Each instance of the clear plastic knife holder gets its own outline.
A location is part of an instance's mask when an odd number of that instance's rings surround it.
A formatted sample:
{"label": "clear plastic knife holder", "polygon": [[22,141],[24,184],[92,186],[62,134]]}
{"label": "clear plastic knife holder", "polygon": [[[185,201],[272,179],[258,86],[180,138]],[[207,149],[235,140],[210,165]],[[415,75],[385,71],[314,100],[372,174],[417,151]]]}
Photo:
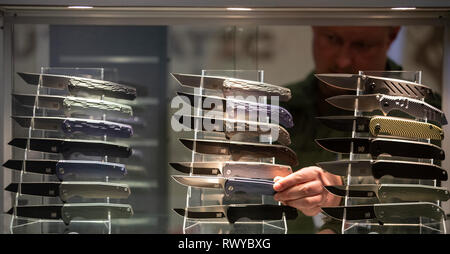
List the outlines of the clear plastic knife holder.
{"label": "clear plastic knife holder", "polygon": [[[241,218],[234,223],[230,223],[226,220],[222,219],[209,219],[205,220],[191,219],[185,216],[183,219],[183,233],[188,234],[283,234],[287,233],[287,227],[286,220],[284,216],[279,220],[256,221],[245,218]],[[224,190],[220,189],[187,187],[185,210],[194,207],[237,204],[267,204],[280,205],[280,203],[274,200],[272,196],[261,195],[252,196],[248,199],[239,199],[232,195],[227,196]],[[263,82],[263,71],[235,70],[202,70],[202,76],[218,76],[258,81]],[[231,156],[203,154],[192,152],[191,162],[224,161],[232,161]],[[198,130],[194,130],[194,140],[203,139],[222,139],[216,133],[202,132]],[[201,87],[195,90],[196,95],[202,95],[225,96],[220,91],[206,90]],[[242,157],[239,161],[246,161],[270,163],[275,163],[275,158],[259,159],[248,157]],[[194,108],[192,115],[197,116],[203,116],[208,112],[199,108]],[[239,96],[239,94],[233,94],[233,96]],[[241,95],[245,98],[249,95]],[[270,139],[267,143],[271,144]]]}
{"label": "clear plastic knife holder", "polygon": [[[112,233],[112,226],[114,219],[108,216],[101,220],[86,220],[74,219],[67,225],[61,220],[28,218],[16,216],[15,209],[10,220],[10,233],[18,234],[23,233],[86,233],[105,234]],[[17,193],[11,193],[12,197],[12,208],[23,205],[42,205],[63,204],[59,197],[49,197],[28,195],[21,193],[20,183],[31,182],[60,182],[54,175],[37,174],[25,171],[25,162],[21,171],[11,170],[13,182],[19,183],[19,189]],[[116,69],[94,68],[67,68],[41,67],[41,74],[49,74],[73,76],[103,80],[107,77],[108,80],[114,80],[118,77]],[[13,147],[13,159],[23,160],[86,160],[116,162],[111,160],[112,158],[92,156],[85,156],[81,154],[74,153],[67,157],[60,154],[47,153],[29,150],[29,142],[26,149],[22,149]],[[110,138],[106,136],[100,137],[94,137],[82,134],[68,137],[63,133],[59,131],[51,131],[34,129],[32,126],[25,128],[21,127],[13,121],[13,137],[44,138],[80,138],[90,140],[110,141]],[[38,86],[26,84],[15,72],[15,78],[13,93],[29,94],[38,96],[43,95],[76,96],[69,94],[68,90],[62,90],[45,87],[41,85],[42,79],[40,79]],[[43,108],[38,108],[36,100],[34,105],[31,109],[24,107],[13,100],[13,115],[25,115],[35,117],[66,117],[57,112]],[[67,203],[110,203],[109,198],[101,199],[85,199],[78,197],[70,198]],[[94,181],[109,182],[107,176],[104,180],[99,179]],[[103,96],[99,97],[93,97],[86,94],[90,98],[103,99]],[[80,116],[80,118],[90,118],[87,116]],[[75,179],[78,181],[83,179]]]}
{"label": "clear plastic knife holder", "polygon": [[[346,234],[435,234],[446,233],[445,222],[445,218],[438,222],[425,217],[421,217],[409,219],[401,219],[397,222],[393,223],[385,223],[382,225],[372,220],[361,220],[355,221],[345,220],[345,212],[343,221],[342,219],[341,233]],[[437,187],[437,180],[425,180],[401,178],[395,178],[391,176],[384,176],[378,180],[373,177],[359,177],[351,176],[351,164],[347,171],[346,182],[343,184],[347,186],[351,184],[355,185],[360,184],[417,184]],[[421,71],[373,71],[367,72],[360,71],[358,74],[399,79],[421,83]],[[347,206],[356,205],[368,205],[373,204],[373,199],[358,198],[345,196],[342,203]],[[409,161],[427,163],[434,163],[433,159],[422,159],[406,157],[383,156],[376,159],[390,160]],[[370,155],[350,153],[348,156],[348,160],[367,159],[373,159]],[[370,136],[370,133],[365,133],[357,132],[355,123],[352,132],[352,137],[365,137]],[[355,109],[354,116],[359,116],[368,115],[368,113],[362,112]],[[358,79],[358,84],[357,95],[362,95],[361,86],[361,79]],[[416,141],[431,143],[431,140],[416,139]],[[417,121],[426,122],[426,119],[422,119],[416,118]],[[440,206],[439,201],[435,204]],[[388,137],[394,139],[397,137]],[[339,157],[343,156],[339,153]]]}

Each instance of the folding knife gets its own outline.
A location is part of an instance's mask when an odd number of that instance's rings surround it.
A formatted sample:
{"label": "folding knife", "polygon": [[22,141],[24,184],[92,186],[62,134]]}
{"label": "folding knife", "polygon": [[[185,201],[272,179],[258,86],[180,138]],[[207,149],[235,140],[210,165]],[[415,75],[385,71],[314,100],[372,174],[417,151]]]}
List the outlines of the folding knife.
{"label": "folding knife", "polygon": [[377,220],[380,224],[392,222],[397,222],[402,219],[410,219],[422,217],[430,218],[439,221],[446,217],[444,210],[440,207],[430,202],[414,202],[410,203],[392,203],[384,204],[362,205],[347,206],[327,207],[322,207],[321,210],[327,215],[340,220],[344,219],[344,215],[346,220],[364,220],[373,219]]}
{"label": "folding knife", "polygon": [[21,171],[25,167],[26,172],[50,175],[54,175],[61,181],[75,178],[76,179],[104,179],[107,177],[111,179],[120,179],[127,175],[127,171],[124,164],[113,163],[109,162],[75,160],[26,160],[25,162],[22,160],[9,160],[2,166],[15,170]]}
{"label": "folding knife", "polygon": [[254,178],[244,178],[238,177],[228,178],[216,176],[195,176],[173,175],[172,178],[179,183],[188,186],[202,188],[209,188],[224,189],[225,194],[230,195],[237,193],[259,194],[262,195],[271,195],[275,194],[273,187],[274,182],[270,180]]}
{"label": "folding knife", "polygon": [[427,163],[403,161],[385,160],[342,160],[338,161],[322,162],[316,164],[321,168],[333,174],[347,177],[349,166],[351,166],[351,176],[372,176],[377,179],[379,179],[386,175],[390,175],[394,177],[416,179],[425,179],[445,181],[448,180],[448,176],[447,171],[436,165]]}
{"label": "folding knife", "polygon": [[77,118],[46,117],[13,116],[11,117],[23,127],[27,128],[31,126],[35,129],[58,131],[62,131],[66,134],[81,133],[94,136],[105,136],[123,138],[130,138],[133,134],[133,128],[129,125],[123,124],[100,120],[85,119]]}
{"label": "folding knife", "polygon": [[28,148],[28,149],[36,151],[51,153],[71,154],[77,152],[89,156],[109,156],[127,158],[131,156],[132,150],[129,146],[110,142],[91,140],[62,139],[61,139],[49,138],[15,138],[7,144],[24,149]]}
{"label": "folding knife", "polygon": [[174,209],[179,215],[184,216],[190,219],[201,220],[225,220],[230,223],[234,223],[242,219],[247,218],[254,221],[273,220],[282,220],[284,215],[287,220],[294,220],[298,215],[297,211],[294,207],[265,204],[233,204],[231,205],[201,206],[202,207],[188,207],[184,209]]}
{"label": "folding knife", "polygon": [[24,73],[18,72],[18,74],[23,80],[29,84],[34,85],[40,84],[41,86],[59,89],[67,89],[72,94],[77,95],[82,93],[87,94],[101,96],[103,95],[109,97],[122,99],[133,100],[136,98],[136,89],[132,87],[127,86],[109,81],[87,78],[73,76],[49,74],[29,73]]}
{"label": "folding knife", "polygon": [[394,96],[379,94],[371,94],[367,95],[340,95],[332,97],[326,99],[327,102],[339,108],[352,111],[357,110],[365,112],[371,112],[377,110],[381,110],[385,115],[394,110],[398,110],[410,115],[411,116],[425,120],[439,123],[441,125],[447,124],[447,120],[444,113],[440,110],[423,101],[406,97]]}
{"label": "folding knife", "polygon": [[[278,142],[283,145],[291,145],[290,135],[282,126],[274,124],[259,122],[235,120],[233,119],[213,118],[197,116],[179,116],[179,122],[192,130],[219,132],[223,132],[228,140],[236,136],[236,134],[243,134],[239,139],[245,139],[245,137],[256,138],[260,137],[263,135],[270,136],[271,141]],[[247,140],[239,140],[243,142]]]}
{"label": "folding knife", "polygon": [[323,82],[332,86],[348,90],[357,90],[358,80],[360,78],[360,90],[365,94],[375,94],[377,93],[395,96],[401,96],[419,99],[429,98],[432,93],[432,89],[427,86],[417,83],[409,81],[398,79],[374,76],[354,74],[315,74],[316,77]]}
{"label": "folding knife", "polygon": [[410,157],[419,158],[443,160],[445,159],[445,152],[439,147],[433,144],[415,141],[381,138],[375,138],[363,137],[355,138],[346,137],[342,138],[331,138],[315,139],[316,143],[328,151],[336,153],[348,153],[352,152],[358,154],[369,154],[375,158],[382,154],[388,154],[392,156]]}
{"label": "folding knife", "polygon": [[11,183],[4,189],[11,192],[20,192],[21,194],[54,197],[59,197],[63,202],[67,202],[71,197],[92,198],[106,198],[108,197],[114,199],[127,199],[131,192],[128,185],[124,184],[101,182],[82,182],[79,181],[75,182],[33,182]]}
{"label": "folding knife", "polygon": [[[290,128],[294,126],[292,115],[284,108],[277,105],[256,103],[256,102],[232,99],[216,96],[197,95],[184,92],[177,92],[178,96],[179,96],[193,107],[196,107],[200,98],[201,100],[202,109],[207,110],[218,110],[221,108],[224,113],[224,118],[235,118],[242,119],[245,117],[246,120],[258,121],[259,118],[264,117],[273,124],[279,124],[285,126],[286,128]],[[245,114],[241,115],[242,114],[240,110],[244,110]],[[248,119],[252,116],[257,119]],[[275,119],[271,117],[275,115]]]}
{"label": "folding knife", "polygon": [[384,203],[404,201],[421,201],[426,202],[447,201],[450,197],[449,191],[445,188],[425,185],[411,184],[357,184],[359,185],[339,186],[324,186],[329,192],[338,196],[346,196],[356,198],[377,198],[380,203]]}
{"label": "folding knife", "polygon": [[68,226],[72,220],[80,219],[83,220],[105,220],[109,218],[113,219],[122,218],[130,218],[133,214],[133,210],[131,206],[127,204],[101,203],[74,203],[70,204],[35,205],[17,206],[11,208],[7,213],[21,217],[39,219],[61,220]]}
{"label": "folding knife", "polygon": [[283,165],[255,162],[236,162],[229,161],[225,162],[185,162],[169,163],[173,168],[181,172],[189,174],[191,173],[197,175],[208,175],[223,176],[228,178],[237,177],[271,179],[271,180],[277,176],[281,176],[284,177],[292,173],[291,167]]}
{"label": "folding knife", "polygon": [[327,116],[323,117],[316,117],[329,127],[335,129],[343,131],[353,131],[353,124],[355,124],[354,130],[357,132],[369,132],[373,136],[385,135],[405,138],[418,139],[425,139],[442,140],[444,137],[444,133],[442,129],[434,124],[416,121],[414,120],[396,117],[380,116]]}
{"label": "folding knife", "polygon": [[278,96],[280,101],[287,101],[291,99],[291,93],[290,89],[261,82],[227,77],[215,76],[208,76],[185,74],[172,73],[172,76],[183,86],[187,86],[197,88],[202,87],[206,89],[221,90],[224,96],[246,94],[256,96]]}
{"label": "folding knife", "polygon": [[[13,97],[22,104],[29,107],[37,106],[37,108],[43,108],[53,110],[63,110],[65,115],[84,115],[100,117],[104,114],[110,115],[118,115],[123,117],[132,116],[133,112],[131,106],[103,100],[82,98],[80,97],[49,95],[38,95],[40,96],[25,94],[13,94]],[[35,102],[37,96],[37,104]]]}
{"label": "folding knife", "polygon": [[236,161],[245,156],[252,156],[256,158],[269,158],[274,157],[286,163],[291,166],[295,166],[298,165],[298,159],[296,154],[293,150],[286,146],[270,144],[266,144],[243,142],[229,141],[196,139],[198,140],[190,139],[179,139],[187,148],[199,153],[221,155],[231,155],[232,160]]}

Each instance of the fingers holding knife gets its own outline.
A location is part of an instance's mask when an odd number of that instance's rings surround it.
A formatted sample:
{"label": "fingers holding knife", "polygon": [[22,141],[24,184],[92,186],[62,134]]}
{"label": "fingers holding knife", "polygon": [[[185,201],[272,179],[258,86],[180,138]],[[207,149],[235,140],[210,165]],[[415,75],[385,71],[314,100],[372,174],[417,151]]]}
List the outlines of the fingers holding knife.
{"label": "fingers holding knife", "polygon": [[274,180],[275,183],[273,188],[278,193],[274,195],[274,199],[281,202],[286,205],[300,209],[306,216],[313,216],[319,213],[321,206],[331,206],[339,204],[340,198],[330,194],[324,187],[324,185],[328,185],[332,183],[340,184],[340,180],[333,175],[325,173],[321,168],[314,166],[310,167],[307,167],[297,171],[285,177],[275,177]]}

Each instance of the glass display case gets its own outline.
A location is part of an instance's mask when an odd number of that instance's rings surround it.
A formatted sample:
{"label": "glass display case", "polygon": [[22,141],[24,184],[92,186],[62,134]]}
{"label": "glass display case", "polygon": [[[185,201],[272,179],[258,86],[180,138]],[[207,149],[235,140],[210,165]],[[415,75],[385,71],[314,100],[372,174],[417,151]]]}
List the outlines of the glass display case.
{"label": "glass display case", "polygon": [[[92,222],[81,221],[68,226],[61,222],[32,222],[7,214],[0,215],[1,233],[170,233],[233,233],[280,234],[289,233],[289,223],[284,219],[260,223],[254,227],[245,221],[238,225],[214,223],[209,225],[190,220],[177,213],[174,209],[205,205],[217,205],[223,192],[182,186],[171,177],[179,173],[169,164],[175,162],[188,162],[211,161],[210,157],[195,153],[182,145],[179,140],[187,137],[217,139],[216,133],[180,132],[173,129],[172,118],[178,109],[171,106],[181,86],[170,74],[177,73],[237,77],[249,80],[257,80],[284,87],[305,79],[315,66],[312,50],[313,33],[310,26],[398,26],[402,27],[387,56],[403,66],[404,74],[421,70],[421,75],[404,78],[429,85],[441,98],[443,112],[448,115],[450,111],[447,98],[450,93],[450,4],[433,1],[416,1],[414,8],[400,8],[398,1],[382,1],[378,3],[362,3],[355,1],[333,4],[292,1],[250,3],[245,0],[226,7],[222,1],[191,1],[182,4],[176,1],[129,1],[118,6],[114,1],[101,1],[90,7],[81,8],[68,1],[31,6],[24,1],[3,1],[0,5],[2,27],[0,36],[2,67],[0,74],[1,80],[0,133],[1,149],[0,158],[1,164],[14,159],[65,160],[69,159],[13,147],[7,143],[15,138],[23,136],[53,138],[66,137],[120,142],[132,148],[134,154],[129,158],[102,161],[126,165],[127,175],[119,181],[101,178],[102,182],[127,184],[131,194],[125,199],[115,200],[106,198],[93,200],[105,203],[129,204],[133,211],[132,217]],[[117,99],[108,100],[130,106],[134,111],[129,123],[133,128],[133,136],[126,139],[97,138],[82,136],[65,136],[60,133],[22,127],[12,116],[55,116],[48,110],[35,111],[22,105],[13,95],[26,93],[68,96],[67,91],[28,85],[18,73],[58,74],[87,77],[114,82],[135,88],[137,93],[136,99],[130,101]],[[62,204],[57,198],[37,197],[4,190],[0,199],[0,206],[4,212],[15,206]],[[45,175],[37,175],[4,167],[0,172],[0,186],[4,189],[12,182],[54,182],[58,179]],[[323,213],[313,217],[299,216],[301,233],[317,233],[323,224]],[[446,221],[430,226],[432,232],[445,233]],[[368,233],[367,228],[353,226],[345,233]],[[258,204],[280,204],[271,197],[263,197]],[[447,181],[425,184],[449,188]],[[450,142],[445,138],[441,144],[444,151],[448,151]],[[442,160],[442,168],[449,168],[448,161]],[[448,214],[449,208],[445,201],[442,206]],[[373,230],[385,234],[384,228],[375,230],[373,224]],[[88,202],[77,198],[74,203]],[[443,126],[444,133],[448,133],[448,126]],[[260,162],[274,163],[270,160]]]}

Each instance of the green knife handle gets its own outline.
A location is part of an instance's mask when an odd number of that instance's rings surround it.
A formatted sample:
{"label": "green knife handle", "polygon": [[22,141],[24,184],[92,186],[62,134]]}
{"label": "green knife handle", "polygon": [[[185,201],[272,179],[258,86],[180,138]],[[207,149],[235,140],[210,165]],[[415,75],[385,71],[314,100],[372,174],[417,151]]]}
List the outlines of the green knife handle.
{"label": "green knife handle", "polygon": [[387,185],[382,185],[378,193],[378,198],[383,201],[395,200],[406,201],[419,201],[426,202],[447,201],[450,197],[449,191],[447,189],[423,185],[397,185],[393,186]]}
{"label": "green knife handle", "polygon": [[416,139],[427,139],[440,140],[444,138],[444,133],[442,129],[433,124],[407,119],[392,117],[379,116],[375,116],[370,120],[369,127],[370,131],[373,136],[384,135],[402,137]]}
{"label": "green knife handle", "polygon": [[396,203],[379,205],[377,204],[374,205],[374,211],[376,216],[378,220],[385,223],[388,222],[395,222],[402,219],[412,218],[427,217],[439,221],[443,218],[445,218],[445,212],[438,206],[432,203],[424,202],[418,202],[416,203]]}
{"label": "green knife handle", "polygon": [[95,184],[92,181],[90,184],[82,183],[78,184],[75,182],[70,182],[66,183],[63,183],[60,188],[60,194],[61,200],[66,201],[71,198],[76,196],[84,198],[107,198],[107,197],[115,199],[126,199],[130,194],[130,188],[126,185],[110,184],[99,182]]}
{"label": "green knife handle", "polygon": [[130,218],[133,214],[133,210],[131,206],[126,204],[118,204],[84,203],[78,204],[65,204],[62,209],[61,215],[62,219],[67,226],[71,221],[76,219],[87,220],[106,220],[110,217],[111,219],[122,218]]}

